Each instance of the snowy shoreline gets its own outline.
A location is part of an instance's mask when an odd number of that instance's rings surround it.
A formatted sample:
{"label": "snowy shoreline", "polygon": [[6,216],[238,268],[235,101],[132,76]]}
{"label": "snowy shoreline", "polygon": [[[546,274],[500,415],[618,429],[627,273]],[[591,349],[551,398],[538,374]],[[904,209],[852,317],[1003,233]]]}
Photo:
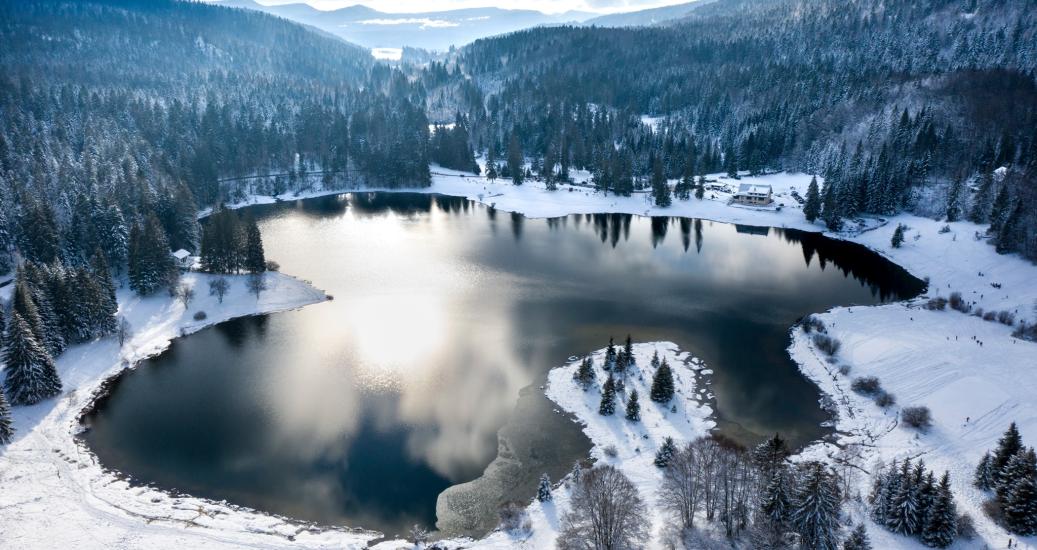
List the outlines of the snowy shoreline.
{"label": "snowy shoreline", "polygon": [[[120,291],[120,307],[136,308],[141,330],[126,356],[111,339],[72,348],[57,361],[67,392],[60,398],[40,405],[15,409],[16,440],[0,453],[0,523],[12,526],[0,534],[0,545],[26,548],[75,547],[82,548],[131,547],[140,542],[154,548],[282,547],[286,545],[314,548],[362,548],[377,535],[343,529],[311,529],[307,524],[193,497],[173,497],[161,491],[132,485],[101,469],[94,456],[77,443],[78,417],[104,381],[140,360],[163,351],[172,338],[236,317],[293,309],[324,300],[323,293],[286,275],[270,274],[273,284],[257,303],[251,296],[216,307],[202,291],[193,306],[212,315],[202,323],[193,322],[174,300],[158,297],[142,300]],[[970,485],[971,467],[1013,419],[1027,442],[1037,440],[1037,375],[1037,345],[1010,337],[1011,328],[953,311],[932,312],[919,308],[925,298],[873,307],[840,307],[817,315],[844,344],[839,362],[851,366],[849,377],[838,374],[800,330],[791,328],[789,352],[804,374],[838,405],[837,444],[865,443],[862,467],[870,469],[875,460],[924,455],[931,468],[950,470],[960,505],[975,518],[981,538],[963,547],[1006,544],[1008,536],[980,512],[981,495]],[[620,213],[697,218],[719,222],[823,232],[828,237],[862,244],[931,283],[927,296],[948,295],[955,290],[983,309],[1014,311],[1018,319],[1034,320],[1031,306],[1037,299],[1037,267],[1016,256],[998,256],[991,245],[973,236],[983,228],[967,222],[946,223],[909,215],[870,220],[858,232],[832,234],[806,221],[789,191],[804,191],[811,176],[785,173],[741,178],[741,182],[771,184],[782,209],[759,210],[728,205],[726,193],[708,192],[705,200],[677,201],[665,210],[648,204],[645,195],[626,197],[603,196],[580,186],[551,192],[535,181],[520,187],[438,169],[431,187],[419,189],[319,189],[297,196],[257,197],[233,207],[356,192],[414,192],[464,197],[500,209],[536,218],[585,213]],[[902,405],[923,404],[933,409],[934,428],[920,437],[896,425],[896,415],[847,390],[852,376],[877,375]],[[921,547],[918,543],[871,526],[871,534],[878,547]],[[891,249],[889,243],[894,228],[901,223],[909,227],[903,248]],[[835,452],[834,444],[815,444],[800,456],[828,456]],[[496,532],[470,544],[491,547],[504,543]],[[963,438],[961,422],[966,415],[976,420]],[[862,475],[857,488],[866,495],[867,477]],[[388,541],[378,547],[399,547],[400,541]],[[195,285],[204,275],[191,274]],[[979,335],[982,347],[968,337]]]}

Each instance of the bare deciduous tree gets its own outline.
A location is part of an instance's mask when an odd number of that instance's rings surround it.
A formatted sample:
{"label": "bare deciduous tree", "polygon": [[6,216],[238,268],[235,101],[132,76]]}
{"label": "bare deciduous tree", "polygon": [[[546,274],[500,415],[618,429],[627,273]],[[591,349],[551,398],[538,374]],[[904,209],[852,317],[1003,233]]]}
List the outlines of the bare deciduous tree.
{"label": "bare deciduous tree", "polygon": [[195,292],[192,287],[185,283],[180,283],[175,290],[175,296],[184,306],[186,310],[189,307],[190,303],[195,298]]}
{"label": "bare deciduous tree", "polygon": [[210,296],[216,296],[220,304],[222,304],[224,297],[229,289],[229,283],[225,277],[217,277],[209,281],[209,292]]}
{"label": "bare deciduous tree", "polygon": [[563,518],[563,529],[557,541],[558,548],[565,550],[623,550],[644,547],[649,535],[649,522],[646,506],[632,482],[618,470],[608,464],[583,472],[579,483],[573,489],[571,500],[571,509]]}
{"label": "bare deciduous tree", "polygon": [[256,296],[257,301],[263,291],[267,289],[266,282],[262,274],[253,274],[248,277],[246,285],[247,284],[248,291]]}

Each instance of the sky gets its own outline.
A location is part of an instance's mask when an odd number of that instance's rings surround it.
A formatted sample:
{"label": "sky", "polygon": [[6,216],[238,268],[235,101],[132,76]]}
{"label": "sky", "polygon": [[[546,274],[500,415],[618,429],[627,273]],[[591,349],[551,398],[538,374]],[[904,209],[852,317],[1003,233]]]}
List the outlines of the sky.
{"label": "sky", "polygon": [[[453,9],[491,6],[509,9],[531,9],[549,13],[556,13],[573,10],[610,13],[651,8],[667,5],[685,3],[691,0],[305,0],[305,2],[318,9],[327,10],[358,4],[362,4],[384,12],[418,12],[441,11]],[[261,3],[267,5],[303,2],[304,0],[257,0]]]}

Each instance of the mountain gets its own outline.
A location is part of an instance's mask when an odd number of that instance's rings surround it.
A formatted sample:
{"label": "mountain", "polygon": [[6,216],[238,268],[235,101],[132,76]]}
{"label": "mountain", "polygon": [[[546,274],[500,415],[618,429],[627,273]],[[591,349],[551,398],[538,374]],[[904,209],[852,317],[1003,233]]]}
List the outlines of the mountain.
{"label": "mountain", "polygon": [[675,5],[635,11],[605,15],[585,20],[582,24],[586,26],[613,27],[650,26],[675,20],[688,16],[693,10],[716,0],[696,0],[696,1]]}
{"label": "mountain", "polygon": [[322,11],[301,3],[265,6],[252,0],[222,0],[220,5],[261,11],[315,27],[367,48],[397,48],[410,47],[444,51],[453,46],[462,46],[480,38],[502,34],[532,27],[576,23],[591,18],[593,14],[575,11],[558,14],[546,14],[531,10],[512,10],[487,7],[434,12],[386,13],[361,5],[356,5],[328,11]]}

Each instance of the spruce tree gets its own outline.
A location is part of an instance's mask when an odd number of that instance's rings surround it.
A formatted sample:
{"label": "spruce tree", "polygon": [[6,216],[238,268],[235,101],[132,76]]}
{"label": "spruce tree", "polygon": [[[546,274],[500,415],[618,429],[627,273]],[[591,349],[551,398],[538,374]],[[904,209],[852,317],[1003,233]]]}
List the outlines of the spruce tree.
{"label": "spruce tree", "polygon": [[837,550],[839,540],[838,533],[839,529],[840,499],[838,485],[834,477],[821,462],[813,462],[804,465],[797,491],[793,494],[791,510],[789,517],[791,526],[800,536],[805,548],[817,550]]}
{"label": "spruce tree", "polygon": [[992,467],[993,457],[989,451],[985,453],[977,467],[974,476],[974,485],[982,490],[988,491],[993,489],[995,481]]}
{"label": "spruce tree", "polygon": [[615,383],[611,374],[602,387],[602,395],[599,407],[599,414],[605,416],[609,416],[615,413]]}
{"label": "spruce tree", "polygon": [[539,482],[537,494],[537,500],[540,502],[552,501],[552,489],[549,476],[545,472],[541,477]]}
{"label": "spruce tree", "polygon": [[245,269],[252,274],[257,274],[266,271],[266,264],[262,239],[259,227],[254,218],[250,217],[246,223],[246,240],[244,257]]}
{"label": "spruce tree", "polygon": [[667,403],[674,397],[675,389],[672,371],[665,357],[655,373],[650,393],[651,400],[658,403]]}
{"label": "spruce tree", "polygon": [[993,476],[993,484],[995,488],[1002,482],[1002,472],[1008,464],[1010,460],[1024,448],[1021,435],[1015,422],[1012,422],[1009,427],[999,440],[990,465]]}
{"label": "spruce tree", "polygon": [[676,451],[676,446],[672,437],[666,437],[663,442],[662,446],[658,450],[654,459],[654,466],[661,468],[667,468]]}
{"label": "spruce tree", "polygon": [[887,526],[895,533],[905,535],[912,535],[916,533],[919,526],[917,522],[919,513],[917,498],[918,492],[910,472],[910,461],[905,461],[899,474],[899,482],[896,491],[891,496],[888,513]]}
{"label": "spruce tree", "polygon": [[1022,200],[1017,200],[1015,206],[1011,211],[1007,218],[1001,226],[997,238],[996,246],[995,250],[1000,254],[1006,254],[1017,249],[1018,244],[1018,227],[1023,216],[1023,204]]}
{"label": "spruce tree", "polygon": [[1013,485],[1002,507],[1002,512],[1007,529],[1017,535],[1028,536],[1037,535],[1037,480],[1031,477],[1017,480]]}
{"label": "spruce tree", "polygon": [[787,468],[781,467],[771,471],[769,479],[760,498],[760,512],[776,526],[785,525],[788,520],[790,509],[789,478]]}
{"label": "spruce tree", "polygon": [[654,161],[652,169],[651,184],[652,192],[655,205],[659,207],[669,207],[672,203],[671,191],[663,170],[662,161],[657,157]]}
{"label": "spruce tree", "polygon": [[515,185],[522,185],[524,178],[524,157],[520,142],[516,133],[512,132],[509,141],[507,151],[507,164],[509,175]]}
{"label": "spruce tree", "polygon": [[997,195],[991,208],[989,233],[996,235],[999,233],[1010,212],[1011,203],[1011,199],[1009,194],[1008,185],[1002,185]]}
{"label": "spruce tree", "polygon": [[[9,443],[13,437],[14,431],[11,415],[11,410],[3,391],[0,391],[0,445],[5,445]],[[0,318],[2,318],[2,313],[0,313]]]}
{"label": "spruce tree", "polygon": [[695,191],[695,197],[699,200],[703,199],[704,195],[706,180],[704,175],[700,175]]}
{"label": "spruce tree", "polygon": [[610,337],[608,346],[607,346],[605,358],[605,362],[603,366],[604,370],[611,371],[615,367],[617,359],[617,353],[615,347],[613,338]]}
{"label": "spruce tree", "polygon": [[807,221],[812,223],[817,219],[820,214],[821,208],[821,201],[816,175],[811,180],[807,190],[803,209],[804,215]]}
{"label": "spruce tree", "polygon": [[835,186],[835,180],[830,178],[825,184],[822,197],[822,206],[821,217],[829,230],[834,231],[840,230],[842,226],[842,216],[840,208],[837,201],[837,193],[834,188]]}
{"label": "spruce tree", "polygon": [[638,396],[638,391],[633,390],[627,403],[625,418],[630,421],[636,422],[640,421],[640,408]]}
{"label": "spruce tree", "polygon": [[8,328],[4,353],[4,389],[12,405],[31,405],[60,394],[62,385],[54,364],[49,354],[33,335],[28,325],[18,313],[13,313]]}
{"label": "spruce tree", "polygon": [[957,532],[957,513],[950,486],[949,473],[945,473],[936,489],[928,509],[924,527],[922,531],[922,540],[928,547],[944,548],[953,543]]}
{"label": "spruce tree", "polygon": [[1010,494],[1017,482],[1026,479],[1037,479],[1037,456],[1032,449],[1019,449],[1021,450],[1011,457],[1000,473],[996,487],[996,494],[999,502],[1004,506],[1007,502]]}
{"label": "spruce tree", "polygon": [[864,524],[861,523],[857,525],[843,544],[843,550],[873,550]]}
{"label": "spruce tree", "polygon": [[772,472],[784,466],[785,460],[792,454],[787,444],[780,434],[776,434],[772,437],[755,447],[752,452],[752,457],[754,462],[761,471],[768,475]]}
{"label": "spruce tree", "polygon": [[625,370],[627,368],[635,365],[635,361],[633,352],[633,348],[632,339],[630,334],[628,334],[624,345],[623,353],[624,363],[621,370]]}
{"label": "spruce tree", "polygon": [[904,240],[904,236],[906,228],[903,224],[898,224],[892,236],[891,241],[891,246],[894,248],[900,248]]}
{"label": "spruce tree", "polygon": [[955,222],[960,219],[962,210],[961,206],[962,196],[964,184],[961,178],[957,178],[951,185],[948,196],[946,208],[946,220],[949,222]]}
{"label": "spruce tree", "polygon": [[591,357],[586,357],[581,363],[578,369],[574,374],[574,378],[584,391],[587,391],[593,383],[596,376]]}

